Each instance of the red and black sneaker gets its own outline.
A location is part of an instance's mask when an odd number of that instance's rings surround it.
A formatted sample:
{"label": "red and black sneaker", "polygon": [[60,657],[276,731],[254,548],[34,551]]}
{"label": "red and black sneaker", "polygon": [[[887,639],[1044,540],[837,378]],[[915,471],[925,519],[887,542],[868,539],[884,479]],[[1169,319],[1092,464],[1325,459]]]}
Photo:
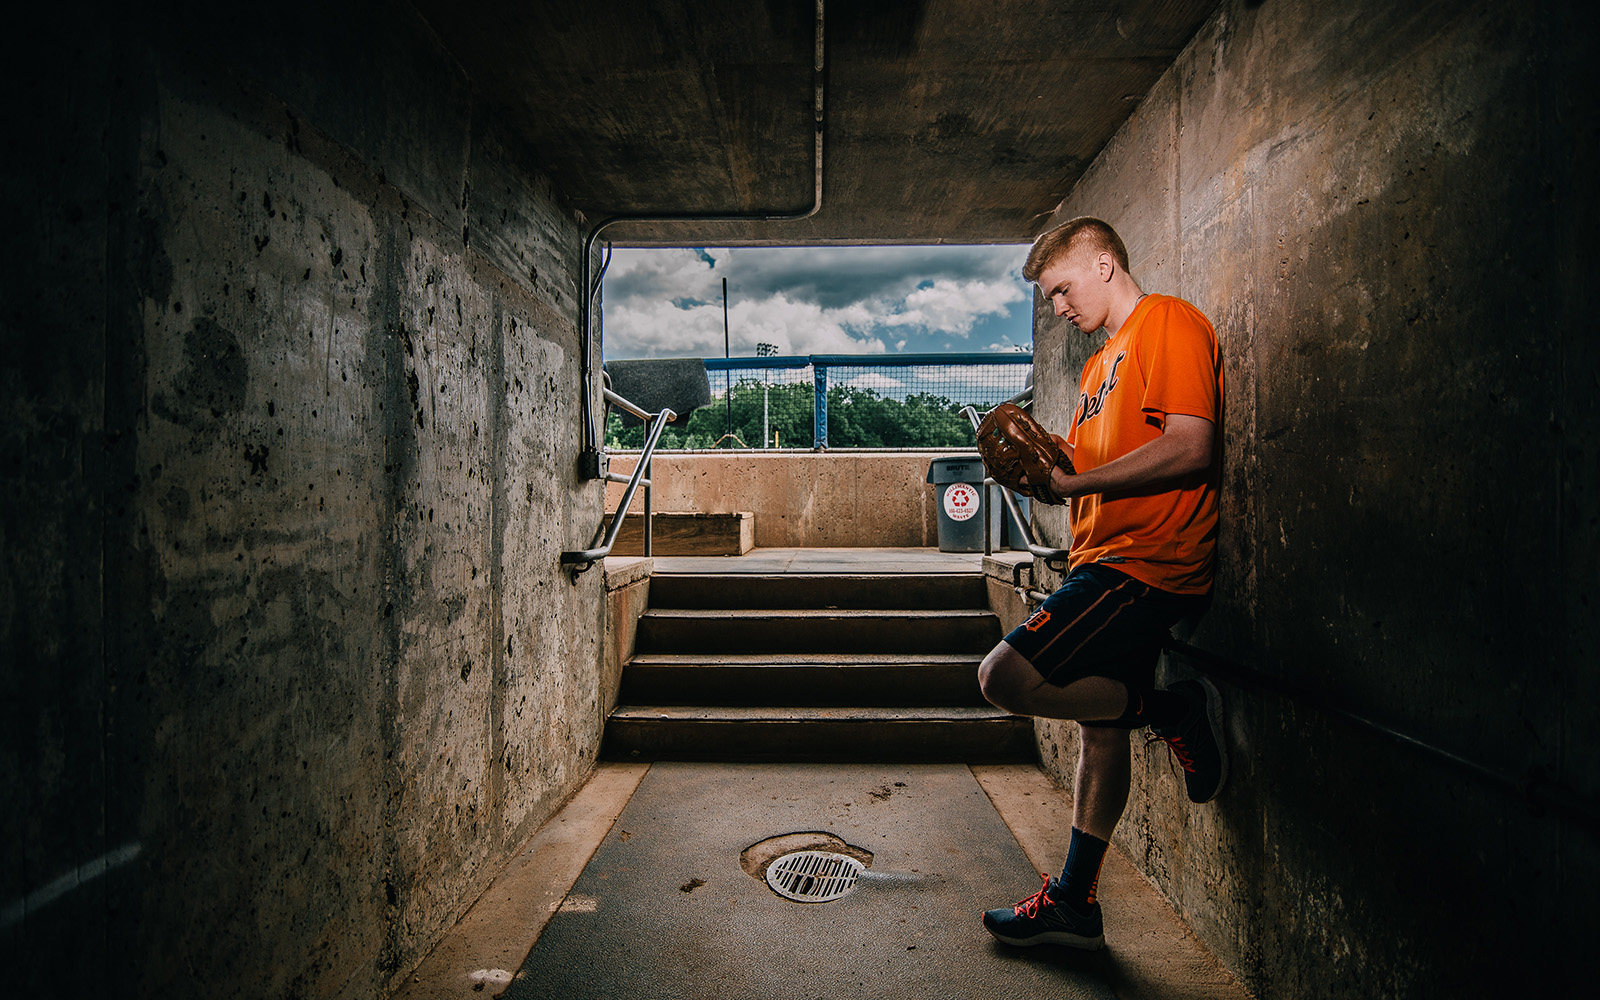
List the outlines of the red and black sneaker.
{"label": "red and black sneaker", "polygon": [[1030,946],[1042,944],[1061,944],[1087,950],[1098,950],[1104,946],[1102,917],[1099,903],[1091,903],[1087,911],[1082,912],[1053,898],[1050,891],[1057,887],[1059,881],[1043,873],[1044,885],[1038,892],[1014,905],[988,910],[982,916],[984,925],[994,937],[1005,943],[1018,946]]}
{"label": "red and black sneaker", "polygon": [[1176,682],[1167,689],[1190,702],[1190,709],[1183,721],[1171,727],[1152,727],[1148,742],[1165,742],[1173,757],[1184,770],[1187,794],[1191,802],[1202,803],[1213,800],[1225,784],[1228,770],[1224,736],[1221,693],[1208,679],[1201,678]]}

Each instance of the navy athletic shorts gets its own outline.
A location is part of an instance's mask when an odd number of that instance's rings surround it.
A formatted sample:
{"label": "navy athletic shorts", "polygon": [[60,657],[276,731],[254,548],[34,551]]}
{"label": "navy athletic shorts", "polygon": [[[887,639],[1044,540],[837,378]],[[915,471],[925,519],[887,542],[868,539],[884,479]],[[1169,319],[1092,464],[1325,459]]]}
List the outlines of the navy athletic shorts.
{"label": "navy athletic shorts", "polygon": [[1077,567],[1028,620],[1005,636],[1005,642],[1029,661],[1048,683],[1062,687],[1087,676],[1103,676],[1123,681],[1132,693],[1153,688],[1155,662],[1172,626],[1181,619],[1205,609],[1210,596],[1177,594],[1151,587],[1104,563],[1091,563]]}

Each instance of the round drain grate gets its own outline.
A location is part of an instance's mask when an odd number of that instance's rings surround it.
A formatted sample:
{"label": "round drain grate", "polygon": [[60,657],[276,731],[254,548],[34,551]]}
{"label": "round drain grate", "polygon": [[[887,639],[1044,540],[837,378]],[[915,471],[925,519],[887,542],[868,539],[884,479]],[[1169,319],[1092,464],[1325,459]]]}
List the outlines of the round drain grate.
{"label": "round drain grate", "polygon": [[813,903],[832,901],[850,892],[855,886],[864,866],[854,858],[831,852],[808,850],[785,855],[773,861],[767,869],[765,876],[768,885],[778,894],[795,901]]}

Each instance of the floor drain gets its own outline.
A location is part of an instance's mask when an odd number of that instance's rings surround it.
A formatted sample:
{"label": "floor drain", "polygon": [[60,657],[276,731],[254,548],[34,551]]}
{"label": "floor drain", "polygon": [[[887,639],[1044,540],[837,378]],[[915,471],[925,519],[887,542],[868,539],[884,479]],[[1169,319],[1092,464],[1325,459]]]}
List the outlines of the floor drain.
{"label": "floor drain", "polygon": [[835,900],[850,892],[856,885],[864,866],[854,858],[836,853],[820,851],[801,851],[779,857],[767,868],[765,877],[769,886],[781,896],[799,902],[817,903]]}

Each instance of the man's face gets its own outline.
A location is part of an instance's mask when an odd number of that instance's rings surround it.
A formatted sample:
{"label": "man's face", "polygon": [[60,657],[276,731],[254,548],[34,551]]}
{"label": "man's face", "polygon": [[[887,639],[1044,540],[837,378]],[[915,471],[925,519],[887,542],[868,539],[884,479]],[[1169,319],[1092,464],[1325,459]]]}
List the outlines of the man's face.
{"label": "man's face", "polygon": [[1109,288],[1098,254],[1089,249],[1070,249],[1041,271],[1038,283],[1045,295],[1050,298],[1056,315],[1065,318],[1086,334],[1092,334],[1106,324],[1110,312]]}

